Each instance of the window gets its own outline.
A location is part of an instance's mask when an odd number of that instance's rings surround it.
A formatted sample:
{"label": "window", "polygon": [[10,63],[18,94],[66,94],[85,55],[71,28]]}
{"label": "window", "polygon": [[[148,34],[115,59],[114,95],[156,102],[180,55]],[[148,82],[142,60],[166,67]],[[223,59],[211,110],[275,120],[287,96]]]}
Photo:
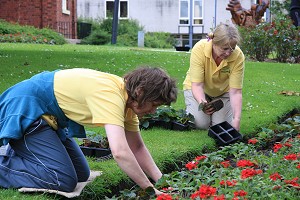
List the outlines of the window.
{"label": "window", "polygon": [[[128,0],[120,0],[119,3],[120,3],[119,8],[119,16],[121,19],[128,18]],[[106,18],[111,18],[113,17],[114,7],[114,0],[107,0],[106,3]]]}
{"label": "window", "polygon": [[202,0],[194,0],[194,11],[193,24],[203,24],[203,14],[202,10],[203,12]]}
{"label": "window", "polygon": [[180,0],[180,24],[189,24],[189,3],[188,1],[190,0]]}
{"label": "window", "polygon": [[62,0],[62,13],[65,14],[70,15],[70,10],[68,10],[68,0]]}
{"label": "window", "polygon": [[[199,25],[203,24],[203,1],[201,0],[193,0],[193,24],[195,24]],[[189,24],[190,14],[190,0],[179,0],[180,2],[180,15],[179,24]]]}

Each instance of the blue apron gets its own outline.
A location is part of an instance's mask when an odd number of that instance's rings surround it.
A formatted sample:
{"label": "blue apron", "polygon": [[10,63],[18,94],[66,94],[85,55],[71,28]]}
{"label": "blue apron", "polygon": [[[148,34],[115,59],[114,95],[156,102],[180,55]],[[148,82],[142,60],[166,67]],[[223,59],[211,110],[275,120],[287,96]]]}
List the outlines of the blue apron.
{"label": "blue apron", "polygon": [[9,142],[10,139],[20,139],[30,125],[38,119],[44,114],[52,115],[56,117],[59,128],[57,132],[61,139],[64,140],[68,137],[78,137],[82,138],[86,137],[85,131],[83,126],[67,118],[59,106],[55,97],[53,85],[54,85],[54,77],[55,71],[53,72],[43,72],[19,83],[11,87],[1,94],[0,99],[0,146],[5,145]]}

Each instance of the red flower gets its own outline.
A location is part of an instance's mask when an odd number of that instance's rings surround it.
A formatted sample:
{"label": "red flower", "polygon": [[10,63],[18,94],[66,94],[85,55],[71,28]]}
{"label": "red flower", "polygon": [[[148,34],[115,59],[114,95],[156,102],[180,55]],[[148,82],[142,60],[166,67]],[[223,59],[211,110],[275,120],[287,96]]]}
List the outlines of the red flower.
{"label": "red flower", "polygon": [[277,24],[273,21],[271,24],[271,27],[275,27],[276,25]]}
{"label": "red flower", "polygon": [[244,179],[255,176],[256,175],[261,174],[262,172],[262,170],[256,170],[252,168],[247,168],[243,170],[242,170],[241,174],[241,178]]}
{"label": "red flower", "polygon": [[298,183],[297,182],[299,178],[297,177],[293,178],[295,179],[290,180],[286,180],[284,181],[285,183],[293,186],[294,187],[300,187],[300,184]]}
{"label": "red flower", "polygon": [[283,147],[283,145],[279,143],[278,144],[274,144],[273,151],[276,153],[279,149]]}
{"label": "red flower", "polygon": [[295,167],[298,169],[300,169],[300,163]]}
{"label": "red flower", "polygon": [[285,156],[284,155],[284,159],[289,160],[297,160],[297,155],[295,154],[290,154]]}
{"label": "red flower", "polygon": [[224,185],[225,186],[226,185],[230,187],[232,187],[236,185],[237,181],[235,180],[231,180],[233,181],[225,180],[227,181],[222,180],[220,183],[220,185]]}
{"label": "red flower", "polygon": [[201,185],[201,186],[198,191],[197,191],[191,195],[191,198],[194,199],[198,197],[202,198],[202,199],[210,197],[213,197],[215,194],[217,189],[213,187],[206,185]]}
{"label": "red flower", "polygon": [[266,31],[270,30],[269,29],[269,27],[268,28],[267,26],[262,28]]}
{"label": "red flower", "polygon": [[219,164],[223,165],[224,168],[228,168],[230,165],[229,161],[224,161]]}
{"label": "red flower", "polygon": [[224,194],[223,194],[219,196],[216,196],[212,199],[215,200],[225,200],[225,198]]}
{"label": "red flower", "polygon": [[275,173],[273,173],[273,174],[269,176],[271,180],[275,181],[276,180],[281,180],[282,179],[281,175],[277,172]]}
{"label": "red flower", "polygon": [[274,190],[278,190],[282,187],[280,185],[276,185],[271,189]]}
{"label": "red flower", "polygon": [[292,144],[291,144],[287,142],[283,144],[285,145],[284,146],[288,147],[292,147]]}
{"label": "red flower", "polygon": [[289,138],[286,142],[287,143],[293,142],[294,141],[293,138]]}
{"label": "red flower", "polygon": [[197,168],[198,162],[192,161],[190,162],[189,162],[184,166],[189,170],[191,170]]}
{"label": "red flower", "polygon": [[251,139],[249,139],[248,142],[248,144],[255,144],[259,141],[255,138]]}
{"label": "red flower", "polygon": [[167,187],[169,188],[162,188],[162,190],[167,191],[172,191],[174,189],[171,187]]}
{"label": "red flower", "polygon": [[207,158],[207,156],[203,155],[202,156],[198,156],[194,159],[197,161],[203,160]]}
{"label": "red flower", "polygon": [[241,160],[237,162],[237,166],[240,167],[255,166],[255,164],[249,160]]}
{"label": "red flower", "polygon": [[157,196],[156,200],[172,200],[172,196],[168,194],[162,193],[164,194],[162,194],[158,196]]}
{"label": "red flower", "polygon": [[248,193],[243,190],[239,190],[234,192],[234,197],[242,196],[246,196],[247,194]]}

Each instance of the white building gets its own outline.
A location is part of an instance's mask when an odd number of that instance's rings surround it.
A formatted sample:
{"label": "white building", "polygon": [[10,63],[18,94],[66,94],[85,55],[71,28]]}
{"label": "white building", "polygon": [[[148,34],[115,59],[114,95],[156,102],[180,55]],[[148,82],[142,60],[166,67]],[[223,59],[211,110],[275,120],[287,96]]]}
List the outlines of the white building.
{"label": "white building", "polygon": [[[119,0],[120,3],[119,8],[119,19],[135,19],[143,26],[145,31],[150,32],[168,32],[174,34],[178,34],[179,37],[189,34],[190,20],[192,20],[192,33],[195,35],[203,35],[211,31],[215,26],[221,22],[231,21],[231,13],[225,9],[230,0]],[[77,16],[82,18],[103,19],[112,16],[112,12],[114,8],[114,0],[77,0]],[[256,0],[241,0],[242,7],[250,10],[251,4],[256,3]],[[191,1],[193,4],[193,10],[190,9]]]}

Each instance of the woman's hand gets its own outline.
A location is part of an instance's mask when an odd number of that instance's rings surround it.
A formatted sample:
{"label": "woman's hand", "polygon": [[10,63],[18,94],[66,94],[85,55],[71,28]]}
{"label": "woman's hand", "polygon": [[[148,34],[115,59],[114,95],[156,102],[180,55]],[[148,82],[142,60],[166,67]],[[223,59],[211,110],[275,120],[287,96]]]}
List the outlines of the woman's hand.
{"label": "woman's hand", "polygon": [[223,108],[224,104],[222,100],[220,99],[215,99],[207,103],[202,102],[199,106],[199,108],[202,103],[203,105],[203,109],[202,107],[203,112],[207,114],[208,115],[210,115],[217,111],[218,111]]}
{"label": "woman's hand", "polygon": [[232,124],[233,128],[235,128],[238,132],[240,129],[240,120],[235,118],[234,118],[232,122]]}
{"label": "woman's hand", "polygon": [[210,115],[211,115],[216,111],[213,106],[208,104],[209,103],[204,103],[204,106],[202,110],[205,114]]}
{"label": "woman's hand", "polygon": [[155,188],[153,188],[155,192],[155,193],[158,197],[160,195],[164,193]]}

